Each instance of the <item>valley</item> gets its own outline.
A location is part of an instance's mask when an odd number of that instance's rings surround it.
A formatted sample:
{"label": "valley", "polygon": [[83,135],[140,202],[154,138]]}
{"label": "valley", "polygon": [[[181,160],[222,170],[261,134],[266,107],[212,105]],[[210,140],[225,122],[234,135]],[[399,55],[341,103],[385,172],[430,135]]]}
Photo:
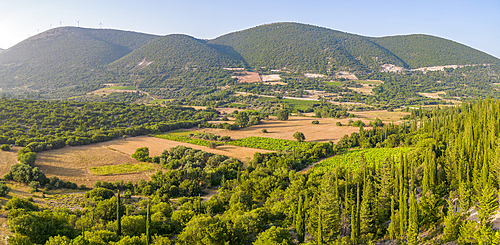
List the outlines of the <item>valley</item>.
{"label": "valley", "polygon": [[124,244],[435,244],[495,244],[500,242],[498,193],[500,165],[500,59],[449,39],[420,34],[380,37],[368,37],[300,23],[282,22],[267,24],[226,34],[210,39],[200,39],[185,34],[155,35],[120,30],[59,27],[34,35],[6,50],[0,50],[0,190],[0,243],[31,245]]}

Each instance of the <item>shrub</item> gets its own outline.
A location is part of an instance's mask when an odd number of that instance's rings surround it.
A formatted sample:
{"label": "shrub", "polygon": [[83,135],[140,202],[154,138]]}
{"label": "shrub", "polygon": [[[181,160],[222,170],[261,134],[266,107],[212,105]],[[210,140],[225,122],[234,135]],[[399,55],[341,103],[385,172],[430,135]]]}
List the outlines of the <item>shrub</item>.
{"label": "shrub", "polygon": [[289,116],[289,114],[288,110],[284,109],[282,109],[277,112],[277,119],[280,120],[284,121],[288,120]]}
{"label": "shrub", "polygon": [[112,198],[114,195],[113,191],[110,190],[105,188],[99,187],[85,193],[85,198],[93,199],[96,201],[98,201]]}
{"label": "shrub", "polygon": [[269,132],[265,129],[262,129],[262,133],[267,133]]}
{"label": "shrub", "polygon": [[293,135],[293,136],[297,141],[302,142],[305,140],[305,137],[303,133],[301,132],[295,132]]}
{"label": "shrub", "polygon": [[0,182],[0,196],[3,197],[4,197],[10,192],[11,188],[8,187],[5,182]]}
{"label": "shrub", "polygon": [[132,155],[133,158],[139,161],[144,162],[150,161],[149,152],[149,148],[147,147],[144,147],[136,149],[135,153],[133,154]]}
{"label": "shrub", "polygon": [[319,121],[318,120],[314,120],[313,122],[312,120],[312,124],[319,124]]}
{"label": "shrub", "polygon": [[341,122],[336,122],[336,125],[339,126],[343,126]]}
{"label": "shrub", "polygon": [[10,145],[8,144],[4,144],[0,146],[0,150],[5,151],[9,151],[10,149]]}

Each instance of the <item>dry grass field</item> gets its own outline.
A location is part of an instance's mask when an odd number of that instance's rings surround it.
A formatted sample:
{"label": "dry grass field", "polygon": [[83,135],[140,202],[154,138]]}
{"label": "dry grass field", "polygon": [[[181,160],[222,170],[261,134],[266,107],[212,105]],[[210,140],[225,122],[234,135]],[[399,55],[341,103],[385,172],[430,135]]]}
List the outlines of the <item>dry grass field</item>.
{"label": "dry grass field", "polygon": [[[410,114],[409,112],[405,112],[397,111],[389,112],[385,110],[380,110],[376,111],[371,111],[353,112],[349,112],[355,115],[355,117],[360,119],[364,121],[367,120],[373,120],[377,118],[381,120],[385,123],[390,123],[392,122],[396,123],[400,123],[402,118],[407,115],[411,115]],[[352,120],[356,120],[358,119],[354,119]]]}
{"label": "dry grass field", "polygon": [[14,148],[9,151],[0,151],[0,177],[2,177],[9,172],[11,166],[17,163],[18,163],[17,158],[17,152],[18,148]]}
{"label": "dry grass field", "polygon": [[151,157],[152,156],[158,156],[164,151],[176,146],[181,145],[204,151],[236,158],[243,161],[247,161],[251,159],[256,152],[268,152],[270,151],[257,149],[233,146],[227,145],[219,146],[215,149],[197,145],[152,137],[144,136],[137,136],[139,137],[128,138],[126,141],[122,139],[97,144],[116,150],[128,156],[132,155],[137,148],[148,146]]}
{"label": "dry grass field", "polygon": [[129,138],[126,140],[122,139],[84,146],[70,147],[37,153],[37,157],[36,166],[49,177],[56,176],[61,179],[66,181],[70,181],[90,187],[97,181],[105,181],[112,182],[122,180],[126,182],[131,181],[135,182],[142,179],[149,180],[151,174],[155,173],[158,169],[137,173],[131,173],[116,175],[110,175],[100,176],[92,174],[89,167],[96,167],[129,163],[134,164],[139,162],[131,157],[137,148],[144,147],[149,147],[151,157],[159,155],[164,151],[178,145],[182,145],[205,151],[237,158],[243,161],[250,161],[255,152],[270,152],[265,150],[256,149],[232,146],[228,145],[220,146],[216,149],[152,137],[144,136]]}
{"label": "dry grass field", "polygon": [[[292,135],[298,131],[304,133],[307,141],[327,142],[331,140],[336,143],[340,138],[346,134],[350,134],[354,132],[359,132],[359,128],[347,126],[336,126],[336,122],[340,122],[345,125],[347,125],[349,119],[316,118],[308,117],[291,116],[288,121],[280,121],[271,116],[269,120],[263,120],[261,124],[233,131],[221,129],[199,129],[202,131],[208,132],[224,136],[229,136],[233,139],[238,139],[253,136],[275,138],[282,139],[295,140]],[[320,124],[312,124],[313,120],[318,120]],[[269,133],[262,133],[262,129],[266,129]],[[367,123],[370,121],[366,119],[360,119]]]}

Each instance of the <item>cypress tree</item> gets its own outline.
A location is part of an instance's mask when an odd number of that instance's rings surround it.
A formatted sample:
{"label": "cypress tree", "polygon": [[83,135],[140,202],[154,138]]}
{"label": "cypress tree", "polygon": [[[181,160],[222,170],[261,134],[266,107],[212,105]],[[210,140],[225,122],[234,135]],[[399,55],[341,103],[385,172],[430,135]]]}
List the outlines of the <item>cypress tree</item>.
{"label": "cypress tree", "polygon": [[360,223],[361,221],[361,232],[364,234],[371,234],[376,235],[378,227],[377,228],[378,222],[377,204],[375,196],[375,192],[372,180],[368,176],[363,192],[363,196],[361,204]]}
{"label": "cypress tree", "polygon": [[413,172],[411,175],[411,192],[410,201],[409,218],[408,223],[407,240],[409,245],[414,245],[418,244],[418,235],[419,231],[418,216],[418,210],[416,197],[415,193],[414,182]]}
{"label": "cypress tree", "polygon": [[318,205],[318,232],[317,237],[318,245],[324,244],[323,243],[323,227],[322,212],[321,205]]}
{"label": "cypress tree", "polygon": [[117,202],[117,206],[117,236],[120,237],[121,235],[121,229],[122,231],[121,222],[121,204],[120,195],[120,191],[118,191]]}
{"label": "cypress tree", "polygon": [[297,238],[300,244],[304,242],[305,234],[305,219],[304,206],[303,208],[304,202],[301,194],[299,197],[297,210],[296,217],[296,226]]}
{"label": "cypress tree", "polygon": [[324,175],[323,180],[321,186],[321,195],[319,199],[319,205],[321,206],[322,214],[323,237],[323,241],[327,243],[333,242],[340,233],[341,228],[341,224],[340,201],[338,187],[338,180],[334,176],[336,171],[332,172],[329,172]]}
{"label": "cypress tree", "polygon": [[151,244],[151,232],[150,234],[151,226],[151,212],[150,201],[148,201],[147,209],[146,226],[146,243],[147,245]]}

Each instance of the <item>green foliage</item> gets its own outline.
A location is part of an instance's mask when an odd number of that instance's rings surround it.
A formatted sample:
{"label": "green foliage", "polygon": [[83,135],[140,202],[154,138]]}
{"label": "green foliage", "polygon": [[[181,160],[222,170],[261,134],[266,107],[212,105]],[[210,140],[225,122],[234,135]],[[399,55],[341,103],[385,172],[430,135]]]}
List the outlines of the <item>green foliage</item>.
{"label": "green foliage", "polygon": [[285,228],[275,226],[271,226],[270,228],[263,232],[258,236],[256,241],[252,244],[257,245],[289,245],[293,244],[290,237],[290,232]]}
{"label": "green foliage", "polygon": [[71,225],[70,227],[69,220],[72,215],[70,214],[58,212],[54,212],[47,210],[39,212],[27,212],[9,220],[9,229],[17,234],[29,237],[32,243],[45,243],[50,237],[59,235],[61,236],[76,237],[76,232]]}
{"label": "green foliage", "polygon": [[7,186],[5,182],[0,182],[0,197],[4,197],[10,192],[11,188]]}
{"label": "green foliage", "polygon": [[151,161],[151,158],[149,156],[149,148],[147,147],[137,148],[134,154],[132,154],[132,158],[136,159],[137,160],[142,162],[146,162]]}
{"label": "green foliage", "polygon": [[9,151],[10,149],[10,145],[8,144],[4,144],[0,146],[0,150],[5,151]]}
{"label": "green foliage", "polygon": [[305,139],[305,137],[303,133],[301,132],[295,132],[293,135],[294,138],[299,142],[303,142]]}
{"label": "green foliage", "polygon": [[13,196],[12,199],[7,202],[5,207],[7,210],[22,209],[26,210],[27,211],[36,211],[38,210],[38,206],[31,201]]}
{"label": "green foliage", "polygon": [[110,190],[105,188],[99,187],[93,189],[92,190],[85,193],[85,198],[88,198],[93,200],[97,202],[108,199],[112,198],[114,195],[113,191]]}
{"label": "green foliage", "polygon": [[401,153],[405,154],[413,150],[413,148],[407,147],[400,148],[377,148],[367,149],[357,150],[359,149],[352,150],[336,155],[325,160],[315,165],[314,168],[315,170],[324,171],[336,166],[343,166],[353,168],[357,168],[364,161],[369,165],[379,166],[377,165],[387,159],[393,158],[397,165],[400,163],[400,159]]}
{"label": "green foliage", "polygon": [[230,241],[233,239],[230,235],[230,231],[226,222],[217,217],[211,217],[204,215],[194,217],[188,222],[183,230],[178,237],[178,244],[186,245],[197,244],[223,244]]}
{"label": "green foliage", "polygon": [[[210,43],[229,46],[239,53],[252,68],[285,69],[294,71],[301,70],[308,70],[323,73],[331,72],[333,70],[340,70],[345,67],[357,70],[363,70],[369,67],[375,69],[381,64],[389,63],[404,66],[404,63],[391,53],[373,42],[368,38],[314,26],[296,23],[274,23],[260,26],[238,32],[227,34],[210,41]],[[378,57],[378,62],[371,58]],[[359,60],[354,58],[359,56]]]}
{"label": "green foliage", "polygon": [[494,63],[499,63],[498,59],[485,53],[450,40],[432,36],[419,34],[410,35],[394,36],[378,38],[372,38],[372,40],[394,54],[403,61],[411,68],[416,68],[433,66],[452,65],[462,65]]}
{"label": "green foliage", "polygon": [[288,120],[289,116],[289,114],[288,110],[284,109],[277,111],[277,119],[280,120],[284,121]]}
{"label": "green foliage", "polygon": [[155,168],[155,164],[142,162],[140,163],[133,164],[127,163],[115,165],[109,165],[97,167],[92,167],[90,168],[91,172],[95,175],[116,175],[121,174],[134,173],[143,172],[156,169]]}
{"label": "green foliage", "polygon": [[319,121],[318,120],[314,120],[313,119],[312,124],[319,124]]}
{"label": "green foliage", "polygon": [[252,136],[252,137],[243,138],[227,142],[225,143],[227,144],[244,147],[263,149],[269,150],[280,151],[290,151],[296,149],[302,150],[315,143],[307,142],[300,142],[289,140],[270,138],[260,137],[256,137]]}
{"label": "green foliage", "polygon": [[45,174],[38,169],[38,167],[31,167],[30,165],[20,164],[16,164],[11,167],[11,168],[9,172],[5,177],[5,179],[9,180],[13,180],[19,182],[28,184],[32,182],[33,181],[37,181],[40,185],[44,185],[48,183],[50,179],[46,178]]}
{"label": "green foliage", "polygon": [[[74,146],[100,142],[119,138],[124,135],[135,136],[168,131],[183,128],[189,128],[198,124],[200,119],[216,117],[217,113],[213,110],[207,111],[197,111],[192,108],[173,106],[166,107],[116,103],[85,103],[65,101],[40,101],[7,99],[3,98],[0,102],[0,107],[4,108],[0,113],[0,144],[15,143],[19,146],[25,146],[32,152],[61,148],[67,145]],[[28,155],[30,159],[35,157]]]}

